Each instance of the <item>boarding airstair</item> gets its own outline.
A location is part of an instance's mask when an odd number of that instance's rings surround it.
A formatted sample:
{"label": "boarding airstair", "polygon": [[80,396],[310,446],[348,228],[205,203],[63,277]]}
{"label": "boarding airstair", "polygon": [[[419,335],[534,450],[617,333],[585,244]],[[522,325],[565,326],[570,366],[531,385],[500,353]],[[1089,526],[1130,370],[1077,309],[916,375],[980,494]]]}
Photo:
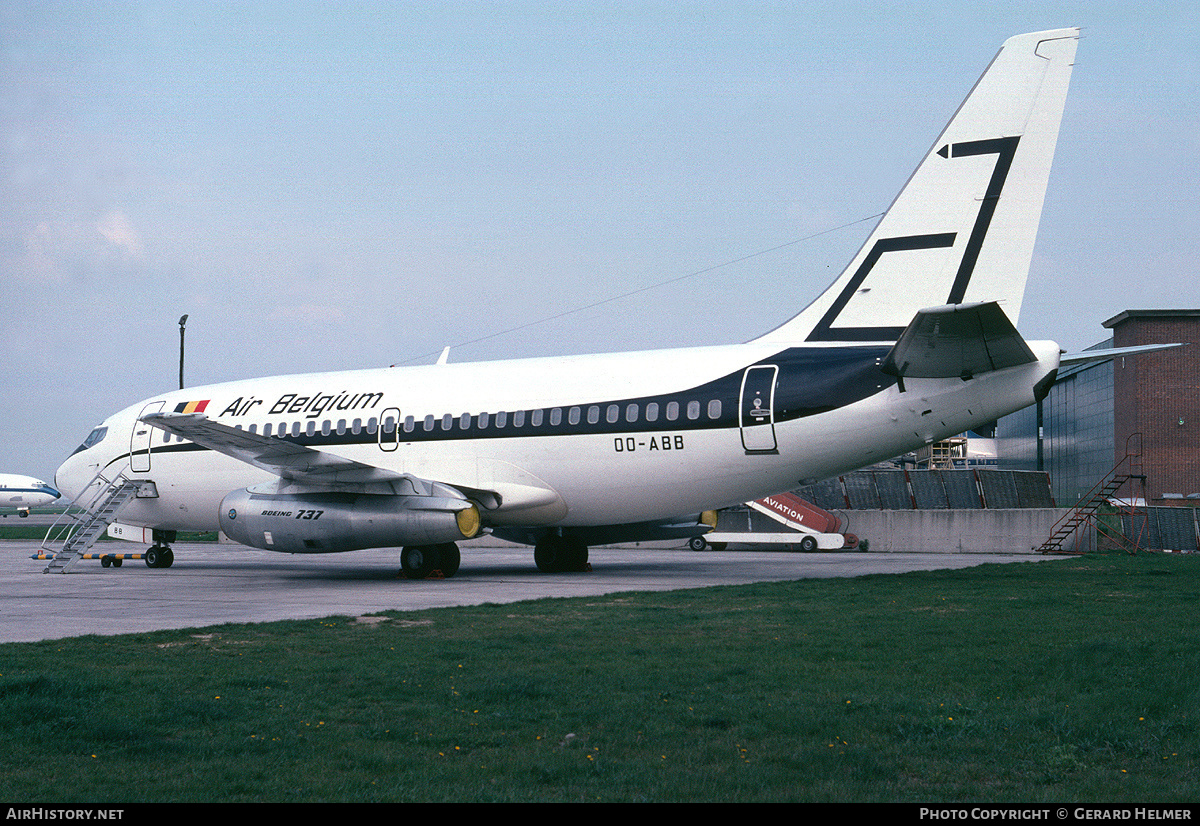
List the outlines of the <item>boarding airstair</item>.
{"label": "boarding airstair", "polygon": [[[1139,546],[1148,521],[1144,513],[1146,476],[1142,469],[1141,434],[1136,432],[1127,439],[1126,456],[1108,473],[1066,514],[1053,526],[1051,535],[1037,550],[1042,553],[1071,554],[1083,553],[1078,538],[1069,550],[1066,543],[1084,526],[1094,524],[1098,542],[1105,542],[1135,553]],[[1102,509],[1118,516],[1115,527],[1105,516]],[[1120,524],[1127,519],[1133,535],[1127,535]],[[1136,520],[1139,503],[1143,509],[1140,531]],[[1122,497],[1116,495],[1128,486],[1130,495]],[[1135,495],[1138,484],[1141,489],[1141,497]]]}
{"label": "boarding airstair", "polygon": [[51,558],[43,573],[66,573],[82,558],[115,520],[123,508],[136,497],[139,490],[144,483],[127,478],[123,469],[110,479],[98,473],[57,520],[51,525],[41,546],[41,552],[36,558]]}

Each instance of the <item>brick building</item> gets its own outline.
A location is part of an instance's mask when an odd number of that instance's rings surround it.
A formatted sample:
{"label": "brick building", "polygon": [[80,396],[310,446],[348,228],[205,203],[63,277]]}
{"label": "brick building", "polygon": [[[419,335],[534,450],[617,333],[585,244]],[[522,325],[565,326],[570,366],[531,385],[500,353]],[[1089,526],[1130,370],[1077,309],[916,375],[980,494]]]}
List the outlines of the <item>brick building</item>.
{"label": "brick building", "polygon": [[1181,342],[1184,347],[1064,368],[1045,402],[1000,420],[996,431],[1000,467],[1048,471],[1058,505],[1071,506],[1131,451],[1140,450],[1148,505],[1200,505],[1200,310],[1128,310],[1102,323],[1113,335],[1092,349]]}
{"label": "brick building", "polygon": [[1125,443],[1140,433],[1149,505],[1185,504],[1187,496],[1195,494],[1200,498],[1200,310],[1128,310],[1103,323],[1113,332],[1113,347],[1182,342],[1188,346],[1146,355],[1116,359],[1113,364],[1114,443],[1123,456]]}

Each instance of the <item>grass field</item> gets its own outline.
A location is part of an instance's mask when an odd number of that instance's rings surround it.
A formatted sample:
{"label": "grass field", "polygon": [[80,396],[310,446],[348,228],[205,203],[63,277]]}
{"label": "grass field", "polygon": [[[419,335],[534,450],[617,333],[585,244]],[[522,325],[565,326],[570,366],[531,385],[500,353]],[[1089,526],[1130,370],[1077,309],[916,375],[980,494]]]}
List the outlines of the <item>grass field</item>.
{"label": "grass field", "polygon": [[402,613],[0,646],[0,799],[43,803],[167,801],[622,801],[1193,802],[1200,799],[1200,638],[1195,615],[1200,593],[1200,557],[1120,554],[947,571],[568,599]]}

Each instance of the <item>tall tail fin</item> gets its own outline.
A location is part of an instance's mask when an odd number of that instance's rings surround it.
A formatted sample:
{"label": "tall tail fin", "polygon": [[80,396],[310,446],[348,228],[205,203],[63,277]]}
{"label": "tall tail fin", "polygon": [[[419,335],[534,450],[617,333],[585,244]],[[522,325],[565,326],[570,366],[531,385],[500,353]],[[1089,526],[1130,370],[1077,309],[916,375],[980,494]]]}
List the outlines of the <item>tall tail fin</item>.
{"label": "tall tail fin", "polygon": [[857,255],[829,289],[797,316],[759,339],[772,342],[831,341],[895,341],[918,310],[936,305],[999,301],[1013,323],[1018,318],[1080,30],[1073,28],[1018,35],[1006,42]]}

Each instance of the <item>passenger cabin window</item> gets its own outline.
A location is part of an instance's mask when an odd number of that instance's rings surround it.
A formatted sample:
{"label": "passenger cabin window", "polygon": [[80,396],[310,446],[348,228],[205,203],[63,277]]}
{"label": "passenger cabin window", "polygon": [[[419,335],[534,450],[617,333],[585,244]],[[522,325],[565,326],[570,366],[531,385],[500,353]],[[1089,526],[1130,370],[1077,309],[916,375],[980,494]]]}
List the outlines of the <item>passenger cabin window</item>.
{"label": "passenger cabin window", "polygon": [[689,420],[695,420],[699,418],[700,414],[700,403],[697,401],[692,401],[688,403],[687,410],[687,416]]}
{"label": "passenger cabin window", "polygon": [[677,402],[672,401],[667,404],[666,409],[666,419],[669,421],[674,421],[678,418],[679,412],[679,406]]}
{"label": "passenger cabin window", "polygon": [[636,403],[632,403],[627,406],[625,417],[626,421],[630,423],[636,422],[638,418],[639,407]]}
{"label": "passenger cabin window", "polygon": [[720,418],[722,409],[722,402],[718,399],[714,399],[709,402],[708,407],[708,418],[712,420],[716,420]]}
{"label": "passenger cabin window", "polygon": [[646,404],[645,417],[647,422],[652,422],[657,421],[659,413],[659,403],[651,402]]}
{"label": "passenger cabin window", "polygon": [[554,426],[561,424],[562,418],[562,412],[561,408],[552,408],[550,415],[550,424]]}
{"label": "passenger cabin window", "polygon": [[579,425],[581,418],[581,409],[578,407],[573,407],[569,409],[568,418],[568,422],[572,425]]}
{"label": "passenger cabin window", "polygon": [[498,428],[504,428],[507,423],[507,412],[501,411],[496,414],[495,421],[495,426]]}

